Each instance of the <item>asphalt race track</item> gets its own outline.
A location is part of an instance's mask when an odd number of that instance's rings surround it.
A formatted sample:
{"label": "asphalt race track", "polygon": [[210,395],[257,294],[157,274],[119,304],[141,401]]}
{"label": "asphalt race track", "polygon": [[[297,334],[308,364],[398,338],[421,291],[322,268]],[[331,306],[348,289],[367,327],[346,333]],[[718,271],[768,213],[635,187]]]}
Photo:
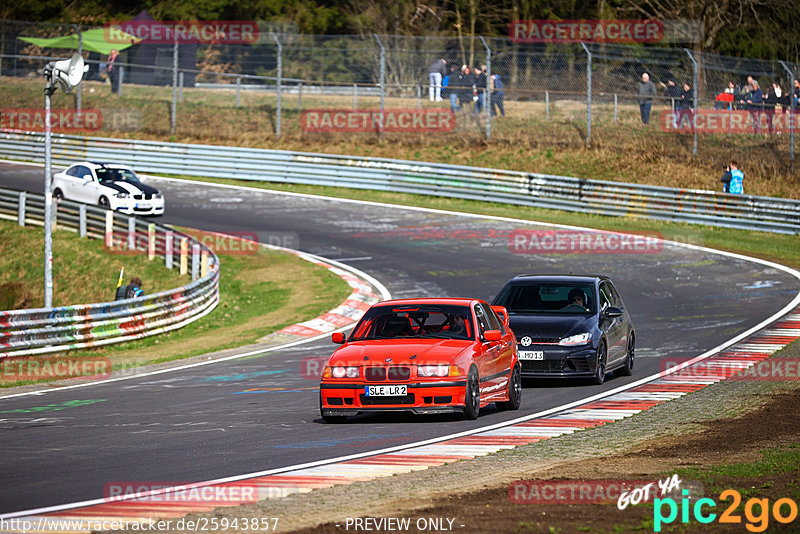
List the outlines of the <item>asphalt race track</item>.
{"label": "asphalt race track", "polygon": [[[800,281],[781,270],[731,257],[669,245],[641,254],[523,254],[510,252],[508,232],[533,225],[316,198],[221,188],[171,181],[154,183],[166,194],[167,208],[161,222],[224,232],[256,231],[261,241],[284,245],[348,263],[379,279],[395,297],[436,296],[474,296],[489,300],[508,278],[520,273],[604,273],[615,281],[637,327],[637,362],[633,377],[610,377],[602,387],[577,383],[526,384],[521,412],[501,413],[487,408],[477,421],[462,421],[450,416],[421,418],[402,415],[363,415],[346,425],[324,425],[319,418],[317,380],[302,376],[303,359],[329,355],[334,345],[319,341],[284,350],[192,369],[40,395],[0,399],[0,449],[6,459],[0,467],[0,514],[103,497],[104,485],[128,481],[178,483],[236,475],[395,446],[491,424],[577,400],[660,371],[664,358],[689,358],[711,349],[783,308],[800,290]],[[0,186],[41,192],[43,168],[0,163]]]}

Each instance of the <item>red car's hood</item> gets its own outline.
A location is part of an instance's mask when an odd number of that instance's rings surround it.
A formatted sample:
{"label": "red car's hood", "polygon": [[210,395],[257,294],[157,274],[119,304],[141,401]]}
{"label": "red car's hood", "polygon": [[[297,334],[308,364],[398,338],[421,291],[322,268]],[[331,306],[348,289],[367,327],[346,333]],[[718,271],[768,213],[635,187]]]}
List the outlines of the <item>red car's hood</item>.
{"label": "red car's hood", "polygon": [[375,340],[352,342],[338,349],[330,358],[330,364],[347,365],[364,365],[368,363],[385,363],[386,358],[391,358],[391,364],[417,364],[450,363],[463,351],[472,346],[475,342],[466,340],[440,339],[390,339],[388,340]]}

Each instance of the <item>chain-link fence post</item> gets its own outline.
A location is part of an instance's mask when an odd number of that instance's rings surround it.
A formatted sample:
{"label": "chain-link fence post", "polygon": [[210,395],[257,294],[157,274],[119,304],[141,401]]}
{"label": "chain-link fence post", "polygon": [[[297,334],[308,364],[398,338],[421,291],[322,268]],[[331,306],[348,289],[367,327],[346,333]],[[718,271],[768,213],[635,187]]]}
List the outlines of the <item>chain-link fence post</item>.
{"label": "chain-link fence post", "polygon": [[277,71],[276,94],[277,101],[276,104],[276,137],[280,139],[281,131],[281,110],[282,104],[281,100],[282,80],[282,45],[276,34],[272,33],[271,34],[277,46]]}
{"label": "chain-link fence post", "polygon": [[698,66],[697,62],[689,49],[684,48],[684,50],[693,64],[693,88],[694,96],[692,105],[693,109],[691,118],[692,128],[694,133],[693,142],[692,157],[696,156],[698,145],[698,134],[696,126],[696,119],[698,108],[699,93],[698,80],[699,77],[698,72]]}
{"label": "chain-link fence post", "polygon": [[587,93],[586,97],[587,109],[587,125],[586,144],[590,146],[591,140],[591,131],[592,117],[591,113],[592,93],[592,55],[588,47],[582,41],[581,44],[587,55]]}
{"label": "chain-link fence post", "polygon": [[778,61],[787,72],[788,76],[788,88],[787,90],[790,103],[790,156],[792,171],[794,171],[795,149],[795,129],[796,125],[795,116],[796,109],[793,91],[793,84],[794,76],[793,72],[784,61]]}
{"label": "chain-link fence post", "polygon": [[380,102],[379,125],[379,140],[383,141],[384,117],[385,85],[386,58],[385,55],[385,48],[378,35],[374,33],[374,35],[380,47]]}
{"label": "chain-link fence post", "polygon": [[173,82],[172,101],[171,118],[170,131],[171,135],[174,135],[176,130],[177,96],[178,72],[178,65],[179,61],[178,57],[179,51],[179,45],[176,37],[173,50]]}
{"label": "chain-link fence post", "polygon": [[[77,89],[76,100],[76,109],[79,114],[82,107],[82,90],[83,84],[79,84]],[[73,27],[78,35],[78,54],[82,56],[83,52],[83,37],[79,27],[73,24]]]}
{"label": "chain-link fence post", "polygon": [[486,64],[487,68],[485,73],[486,79],[486,84],[484,98],[484,110],[486,114],[486,141],[490,141],[491,131],[491,113],[492,109],[490,88],[491,78],[491,49],[483,36],[479,36],[486,50]]}

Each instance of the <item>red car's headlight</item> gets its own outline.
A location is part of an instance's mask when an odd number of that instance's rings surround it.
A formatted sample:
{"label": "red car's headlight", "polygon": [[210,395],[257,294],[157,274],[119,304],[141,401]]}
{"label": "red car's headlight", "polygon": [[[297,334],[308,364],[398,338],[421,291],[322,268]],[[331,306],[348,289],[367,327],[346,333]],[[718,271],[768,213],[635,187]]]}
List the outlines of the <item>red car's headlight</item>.
{"label": "red car's headlight", "polygon": [[446,364],[435,364],[433,365],[422,365],[418,366],[417,376],[421,377],[447,377],[450,373],[450,365]]}
{"label": "red car's headlight", "polygon": [[334,367],[327,367],[323,373],[323,378],[329,377],[338,378],[358,378],[360,375],[359,367],[355,366],[350,366],[346,367],[342,366],[336,366]]}

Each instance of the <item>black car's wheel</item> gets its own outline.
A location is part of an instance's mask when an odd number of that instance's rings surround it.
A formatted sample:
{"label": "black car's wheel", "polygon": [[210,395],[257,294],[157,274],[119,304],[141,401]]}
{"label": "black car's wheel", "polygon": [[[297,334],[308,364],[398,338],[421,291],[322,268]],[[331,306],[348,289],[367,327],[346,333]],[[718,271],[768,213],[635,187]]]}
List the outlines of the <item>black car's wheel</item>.
{"label": "black car's wheel", "polygon": [[98,201],[98,205],[102,208],[105,209],[109,209],[110,204],[108,200],[105,196],[101,196]]}
{"label": "black car's wheel", "polygon": [[607,355],[605,341],[601,340],[598,347],[597,351],[596,364],[596,369],[595,374],[593,378],[593,382],[598,385],[603,384],[605,379],[606,369],[606,359]]}
{"label": "black car's wheel", "polygon": [[57,199],[58,200],[62,200],[64,197],[63,192],[58,188],[56,188],[53,192],[53,197]]}
{"label": "black car's wheel", "polygon": [[628,376],[632,375],[634,365],[635,355],[635,337],[632,331],[629,336],[628,343],[627,352],[625,362],[623,366],[619,371],[620,375],[624,376]]}
{"label": "black car's wheel", "polygon": [[522,381],[521,377],[520,364],[517,364],[512,371],[508,386],[508,392],[509,400],[505,402],[497,402],[496,405],[499,410],[518,410],[521,404],[522,386]]}
{"label": "black car's wheel", "polygon": [[480,386],[478,373],[476,367],[472,366],[468,373],[465,397],[464,417],[468,420],[475,420],[478,416],[480,408]]}

